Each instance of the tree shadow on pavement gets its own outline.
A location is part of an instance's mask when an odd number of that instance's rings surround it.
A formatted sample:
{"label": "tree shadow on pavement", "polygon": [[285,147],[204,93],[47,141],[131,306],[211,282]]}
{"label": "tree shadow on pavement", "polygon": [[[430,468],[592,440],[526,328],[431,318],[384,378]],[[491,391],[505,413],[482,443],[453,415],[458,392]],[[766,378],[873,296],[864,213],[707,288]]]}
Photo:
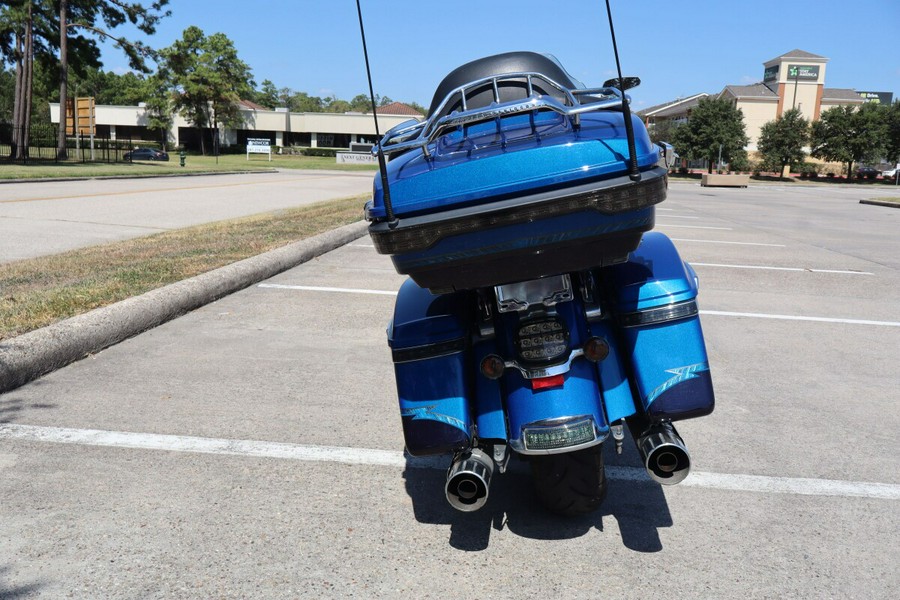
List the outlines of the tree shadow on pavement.
{"label": "tree shadow on pavement", "polygon": [[6,581],[10,568],[6,567],[0,566],[0,597],[4,600],[17,600],[37,596],[41,585],[35,583],[23,585],[9,585]]}

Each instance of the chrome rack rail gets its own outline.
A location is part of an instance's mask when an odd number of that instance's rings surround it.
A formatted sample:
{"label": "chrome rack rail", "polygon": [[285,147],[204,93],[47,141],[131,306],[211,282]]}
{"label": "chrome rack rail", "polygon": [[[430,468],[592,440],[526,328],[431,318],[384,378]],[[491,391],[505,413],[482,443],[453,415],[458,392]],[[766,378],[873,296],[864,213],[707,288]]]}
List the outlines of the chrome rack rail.
{"label": "chrome rack rail", "polygon": [[[385,155],[422,147],[427,158],[429,154],[428,145],[442,134],[445,130],[537,110],[550,110],[572,119],[574,125],[578,126],[578,115],[587,112],[620,108],[622,104],[622,91],[610,86],[586,89],[568,89],[542,74],[534,72],[518,72],[488,77],[470,82],[451,91],[428,119],[422,122],[407,121],[391,129],[373,149],[375,155],[380,148]],[[514,80],[520,83],[524,78],[528,95],[522,99],[504,102],[500,102],[499,82]],[[489,106],[467,109],[467,93],[476,88],[482,88],[486,83],[491,85],[494,100]],[[564,101],[553,96],[536,93],[534,87],[535,78],[559,91]],[[457,97],[463,110],[440,116],[446,106]],[[590,101],[582,103],[581,96],[590,96]],[[625,100],[631,101],[626,95]]]}

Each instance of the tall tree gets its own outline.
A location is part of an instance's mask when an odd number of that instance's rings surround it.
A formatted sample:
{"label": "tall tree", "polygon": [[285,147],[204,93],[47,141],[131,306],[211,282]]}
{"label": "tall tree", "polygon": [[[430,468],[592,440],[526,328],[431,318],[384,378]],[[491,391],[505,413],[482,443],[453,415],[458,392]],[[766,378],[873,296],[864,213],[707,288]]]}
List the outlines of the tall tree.
{"label": "tall tree", "polygon": [[70,30],[77,30],[82,41],[87,41],[96,52],[95,39],[107,39],[115,42],[115,46],[122,50],[128,58],[131,68],[143,72],[148,72],[145,59],[154,53],[140,41],[131,41],[112,33],[116,28],[128,22],[145,34],[152,36],[160,19],[169,15],[171,11],[163,10],[170,0],[154,0],[147,4],[125,0],[58,0],[59,8],[59,43],[60,119],[57,146],[57,155],[61,158],[67,158],[66,141],[66,127],[68,87],[69,43]]}
{"label": "tall tree", "polygon": [[241,118],[238,102],[243,98],[251,97],[255,86],[249,66],[238,58],[237,51],[230,39],[220,32],[207,36],[195,25],[184,30],[181,40],[177,40],[172,46],[161,51],[165,72],[175,90],[174,107],[200,131],[201,151],[206,154],[204,129],[212,126],[217,128],[219,124],[238,127]]}
{"label": "tall tree", "polygon": [[792,167],[803,162],[806,155],[803,149],[809,142],[809,123],[801,114],[800,110],[795,108],[785,112],[778,118],[763,125],[758,142],[758,149],[766,164],[780,166],[780,172],[783,173],[786,166]]}
{"label": "tall tree", "polygon": [[812,156],[830,161],[846,163],[848,179],[852,177],[854,163],[874,161],[882,157],[885,150],[885,142],[888,130],[886,119],[887,109],[873,103],[863,105],[858,108],[851,106],[837,106],[823,112],[819,120],[813,123],[811,136]]}
{"label": "tall tree", "polygon": [[885,146],[885,152],[887,160],[895,165],[900,163],[900,99],[891,104],[887,109],[885,113],[886,119],[887,134]]}
{"label": "tall tree", "polygon": [[706,97],[700,100],[696,108],[692,111],[688,122],[674,130],[671,142],[679,153],[692,159],[707,159],[709,163],[709,173],[711,173],[713,163],[721,153],[722,159],[726,162],[742,156],[749,141],[745,130],[742,111],[726,99]]}

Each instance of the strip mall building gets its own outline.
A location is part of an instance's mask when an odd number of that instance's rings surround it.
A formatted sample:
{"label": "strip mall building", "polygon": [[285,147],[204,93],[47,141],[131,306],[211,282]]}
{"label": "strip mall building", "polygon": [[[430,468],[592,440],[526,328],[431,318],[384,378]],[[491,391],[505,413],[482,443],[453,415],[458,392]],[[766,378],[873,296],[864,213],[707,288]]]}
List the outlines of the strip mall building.
{"label": "strip mall building", "polygon": [[[281,108],[272,110],[244,100],[240,103],[241,125],[235,128],[220,128],[220,140],[223,145],[245,145],[248,138],[268,138],[273,146],[291,146],[349,148],[351,143],[376,142],[374,122],[371,114],[353,113],[295,113]],[[148,130],[149,115],[145,106],[120,106],[96,105],[94,115],[95,135],[108,139],[130,140],[137,146],[141,140],[159,141],[159,134]],[[170,146],[196,150],[200,147],[199,130],[177,114],[168,135]],[[411,119],[422,120],[423,116],[407,105],[397,102],[377,108],[381,133],[394,126]],[[59,103],[50,103],[51,122],[59,123]]]}
{"label": "strip mall building", "polygon": [[[869,92],[840,88],[829,88],[825,86],[828,58],[800,50],[794,50],[764,63],[763,81],[750,85],[727,85],[716,97],[729,99],[743,113],[747,136],[750,140],[746,150],[753,152],[757,150],[757,142],[763,124],[774,120],[788,110],[798,108],[804,117],[810,121],[818,120],[822,112],[836,106],[859,105],[869,101],[892,102],[892,94],[888,92]],[[649,127],[664,120],[680,123],[688,120],[691,112],[700,99],[711,95],[706,93],[700,93],[695,95],[645,109],[638,113]]]}

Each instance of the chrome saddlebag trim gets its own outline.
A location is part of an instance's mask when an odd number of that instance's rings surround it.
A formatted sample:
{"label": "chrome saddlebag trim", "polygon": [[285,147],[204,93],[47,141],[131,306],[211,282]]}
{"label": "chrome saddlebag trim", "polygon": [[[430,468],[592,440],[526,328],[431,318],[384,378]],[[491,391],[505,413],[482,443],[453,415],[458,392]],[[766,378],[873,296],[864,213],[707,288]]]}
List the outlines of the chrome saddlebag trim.
{"label": "chrome saddlebag trim", "polygon": [[695,300],[690,300],[682,302],[666,305],[661,307],[616,315],[621,326],[626,327],[646,326],[666,322],[687,318],[695,316],[699,314],[698,306]]}

